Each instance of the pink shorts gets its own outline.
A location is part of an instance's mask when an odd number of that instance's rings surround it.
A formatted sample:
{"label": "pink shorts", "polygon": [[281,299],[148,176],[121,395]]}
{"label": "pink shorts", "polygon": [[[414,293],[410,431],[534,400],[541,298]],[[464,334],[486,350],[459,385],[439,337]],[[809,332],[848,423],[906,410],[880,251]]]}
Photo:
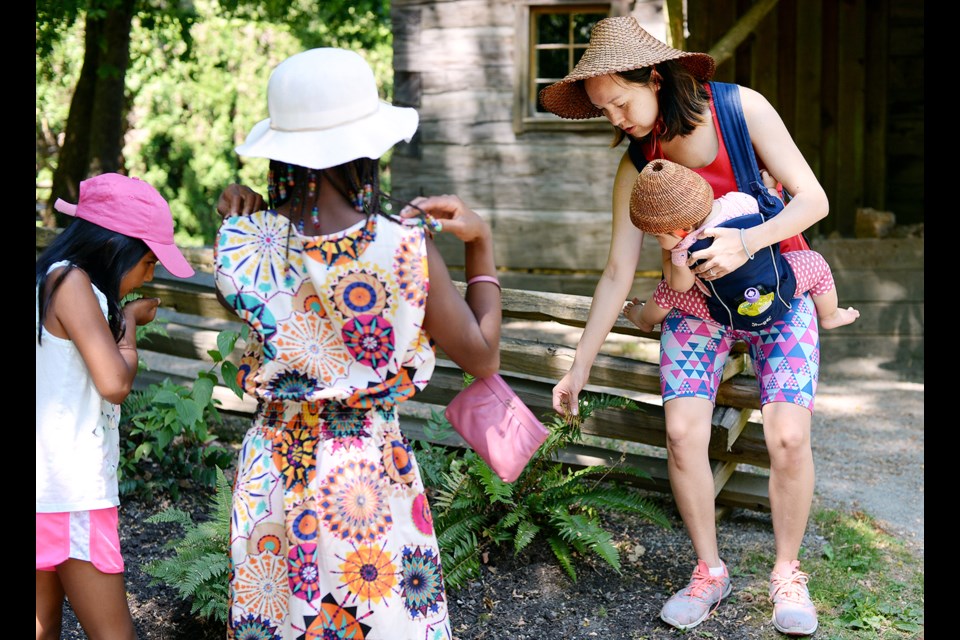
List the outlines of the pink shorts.
{"label": "pink shorts", "polygon": [[36,513],[36,571],[52,571],[60,564],[71,558],[90,562],[102,573],[121,573],[125,570],[118,535],[118,507],[111,507],[89,511],[45,513]]}

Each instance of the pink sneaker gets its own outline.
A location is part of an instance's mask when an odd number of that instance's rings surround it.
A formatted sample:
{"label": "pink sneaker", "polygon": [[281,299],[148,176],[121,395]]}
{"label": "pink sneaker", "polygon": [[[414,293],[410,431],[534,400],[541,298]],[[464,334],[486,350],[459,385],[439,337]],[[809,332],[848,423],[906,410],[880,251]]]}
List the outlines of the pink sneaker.
{"label": "pink sneaker", "polygon": [[697,566],[688,585],[668,599],[661,611],[661,620],[681,630],[693,628],[705,620],[719,604],[722,598],[727,597],[733,588],[726,566],[721,562],[723,576],[711,576],[707,564],[699,559]]}
{"label": "pink sneaker", "polygon": [[782,633],[792,636],[802,636],[811,635],[818,629],[818,622],[816,610],[810,598],[807,586],[809,575],[799,570],[799,561],[792,561],[791,566],[793,572],[790,576],[784,577],[776,573],[771,573],[770,578],[769,597],[774,606],[772,620],[776,629]]}

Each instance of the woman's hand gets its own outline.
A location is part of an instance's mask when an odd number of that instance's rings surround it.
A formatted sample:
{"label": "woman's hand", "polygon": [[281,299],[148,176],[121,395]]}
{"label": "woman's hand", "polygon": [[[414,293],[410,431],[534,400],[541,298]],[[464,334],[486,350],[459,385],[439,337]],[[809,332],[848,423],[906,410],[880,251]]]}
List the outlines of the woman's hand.
{"label": "woman's hand", "polygon": [[452,195],[420,196],[413,199],[410,204],[404,207],[399,214],[401,218],[410,219],[421,216],[425,213],[440,222],[440,231],[451,233],[466,243],[487,239],[491,237],[491,231],[487,222],[465,204],[458,196]]}
{"label": "woman's hand", "polygon": [[557,384],[553,389],[552,398],[553,407],[555,411],[566,419],[578,416],[578,396],[584,385],[585,381],[578,371],[572,367]]}
{"label": "woman's hand", "polygon": [[240,184],[231,184],[226,187],[219,196],[217,204],[217,211],[221,218],[236,215],[249,215],[265,208],[265,203],[261,195],[248,187]]}
{"label": "woman's hand", "polygon": [[[701,238],[713,238],[713,243],[707,248],[689,254],[688,264],[695,275],[704,280],[712,280],[725,276],[745,264],[748,258],[742,243],[740,233],[738,229],[715,227],[701,231]],[[696,262],[701,260],[705,261],[697,267],[693,266]]]}

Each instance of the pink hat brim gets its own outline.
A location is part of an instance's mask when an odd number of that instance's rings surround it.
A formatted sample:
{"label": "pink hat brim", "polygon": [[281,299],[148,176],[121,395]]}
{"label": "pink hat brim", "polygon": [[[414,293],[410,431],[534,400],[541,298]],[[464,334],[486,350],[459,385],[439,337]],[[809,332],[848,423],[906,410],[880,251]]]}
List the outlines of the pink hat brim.
{"label": "pink hat brim", "polygon": [[154,252],[160,262],[166,270],[176,277],[185,278],[193,276],[195,272],[193,268],[175,245],[166,244],[162,244],[152,241],[144,240],[145,244]]}

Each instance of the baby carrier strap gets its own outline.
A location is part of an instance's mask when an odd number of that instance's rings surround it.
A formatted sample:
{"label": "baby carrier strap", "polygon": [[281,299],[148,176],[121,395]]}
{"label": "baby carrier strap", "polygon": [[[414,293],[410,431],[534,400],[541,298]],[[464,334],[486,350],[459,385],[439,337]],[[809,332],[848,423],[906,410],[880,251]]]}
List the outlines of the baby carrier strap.
{"label": "baby carrier strap", "polygon": [[758,200],[760,212],[764,219],[769,219],[783,209],[783,203],[769,192],[763,183],[747,126],[743,114],[738,84],[711,81],[709,85],[714,101],[716,113],[739,191],[752,195]]}

